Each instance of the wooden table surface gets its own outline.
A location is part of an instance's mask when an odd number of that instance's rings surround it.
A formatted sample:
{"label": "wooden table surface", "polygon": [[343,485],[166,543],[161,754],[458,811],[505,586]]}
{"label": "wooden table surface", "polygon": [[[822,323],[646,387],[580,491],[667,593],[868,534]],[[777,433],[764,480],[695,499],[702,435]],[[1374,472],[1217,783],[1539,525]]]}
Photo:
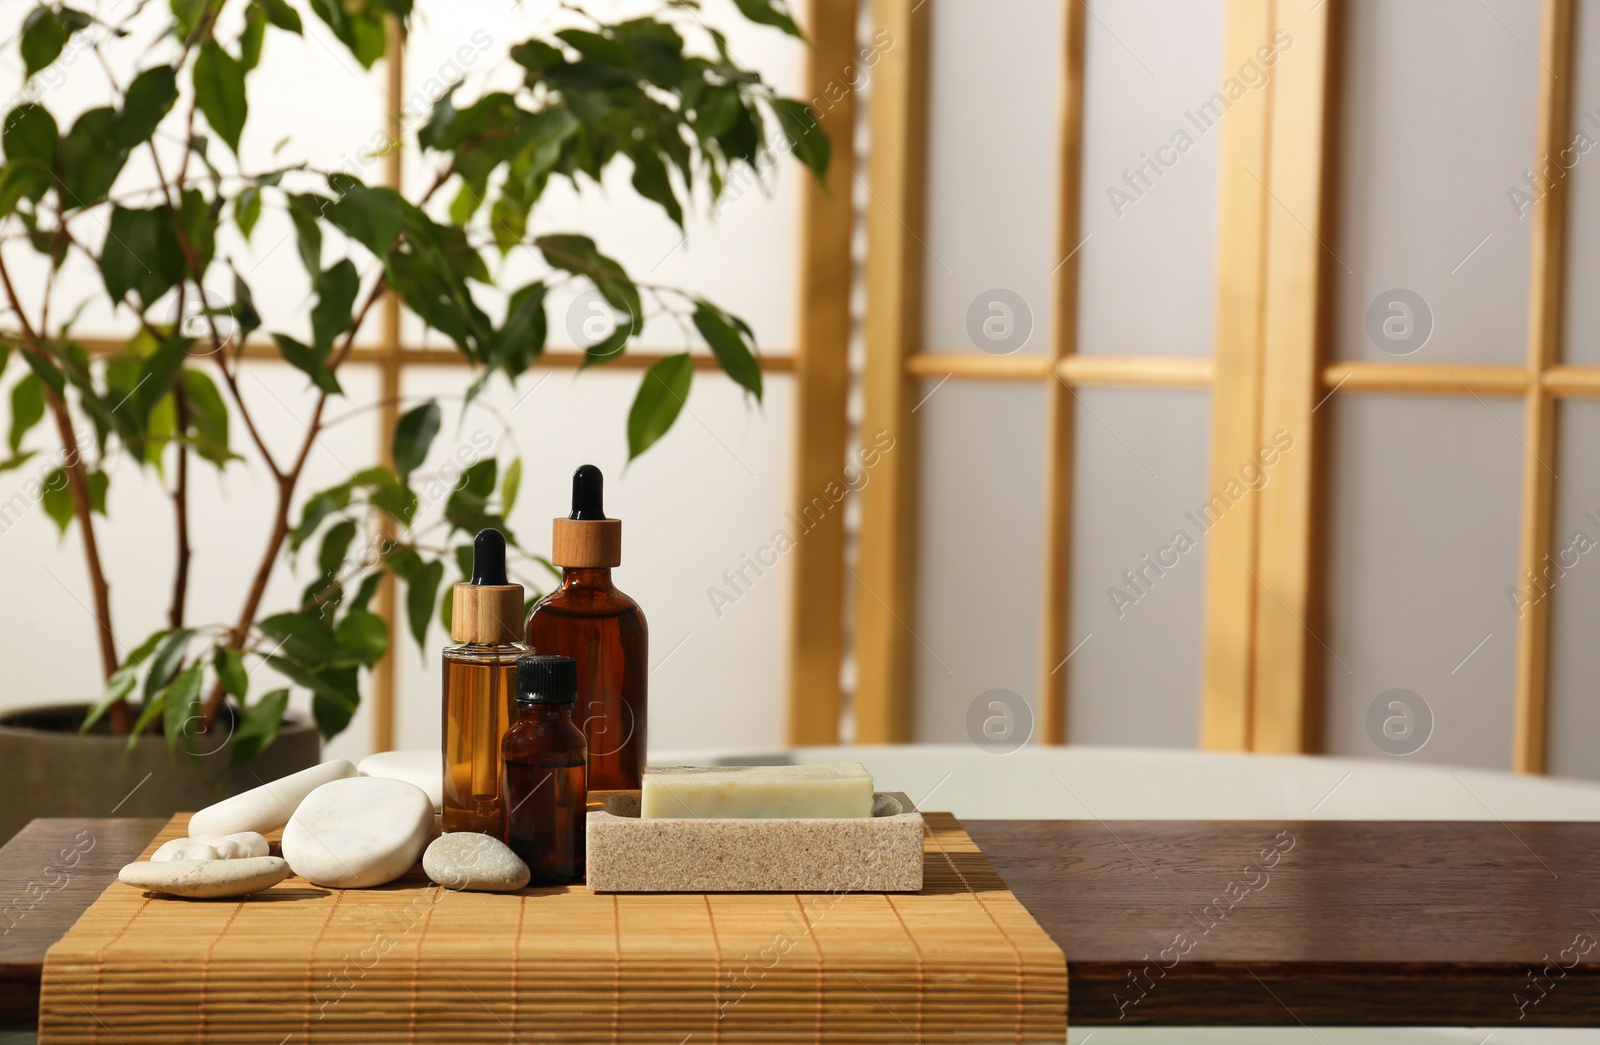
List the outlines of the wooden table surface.
{"label": "wooden table surface", "polygon": [[[1066,953],[1070,979],[1069,1024],[1074,1025],[1331,1025],[1598,1026],[1600,1014],[1600,824],[1463,822],[964,821],[964,825],[1011,888]],[[0,851],[0,1028],[35,1025],[43,954],[157,832],[158,820],[38,820]]]}

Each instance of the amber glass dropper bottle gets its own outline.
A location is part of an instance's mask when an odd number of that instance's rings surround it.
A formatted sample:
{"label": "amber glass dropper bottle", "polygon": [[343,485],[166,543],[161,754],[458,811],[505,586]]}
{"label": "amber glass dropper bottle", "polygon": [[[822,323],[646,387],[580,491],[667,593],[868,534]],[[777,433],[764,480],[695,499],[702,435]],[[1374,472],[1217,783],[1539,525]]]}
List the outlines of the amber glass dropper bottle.
{"label": "amber glass dropper bottle", "polygon": [[588,791],[641,789],[646,752],[647,718],[647,625],[639,606],[614,586],[610,571],[621,562],[621,522],[603,514],[603,473],[593,465],[583,465],[574,473],[571,516],[554,520],[552,562],[563,569],[563,583],[534,607],[526,626],[527,643],[540,654],[574,657],[578,666],[577,704],[573,718],[585,732],[588,748]]}
{"label": "amber glass dropper bottle", "polygon": [[530,868],[532,886],[561,885],[581,883],[585,868],[586,795],[584,735],[571,718],[577,694],[577,669],[572,657],[529,655],[519,659],[516,673],[518,718],[504,739],[504,778],[501,795],[506,817],[506,843]]}
{"label": "amber glass dropper bottle", "polygon": [[503,829],[500,795],[503,739],[511,721],[517,659],[528,651],[518,640],[524,603],[522,585],[508,583],[505,564],[505,537],[493,528],[480,531],[474,539],[472,580],[453,586],[451,637],[460,644],[443,651],[442,757],[444,785],[442,823],[445,832],[471,831],[502,837]]}

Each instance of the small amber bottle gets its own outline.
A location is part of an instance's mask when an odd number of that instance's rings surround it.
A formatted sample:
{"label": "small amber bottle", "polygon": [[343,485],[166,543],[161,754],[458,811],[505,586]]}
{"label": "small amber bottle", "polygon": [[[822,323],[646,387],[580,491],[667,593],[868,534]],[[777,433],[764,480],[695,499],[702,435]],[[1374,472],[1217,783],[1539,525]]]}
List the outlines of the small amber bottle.
{"label": "small amber bottle", "polygon": [[588,741],[590,791],[641,789],[646,756],[647,714],[647,625],[639,605],[612,585],[611,570],[621,561],[621,522],[603,514],[603,474],[594,465],[584,465],[574,473],[571,516],[554,520],[552,562],[563,569],[562,585],[535,605],[526,625],[527,644],[540,653],[570,656],[578,661],[578,703],[575,715]]}
{"label": "small amber bottle", "polygon": [[584,874],[587,793],[585,736],[571,718],[577,695],[578,665],[571,657],[527,654],[517,661],[516,682],[517,720],[504,738],[502,800],[505,811],[505,841],[530,868],[532,885],[562,885],[580,883]]}
{"label": "small amber bottle", "polygon": [[503,838],[500,792],[502,740],[510,724],[517,658],[528,652],[519,641],[523,604],[523,586],[507,583],[504,535],[492,528],[478,532],[474,542],[473,576],[469,582],[453,586],[451,638],[462,644],[443,650],[442,744],[443,786],[442,829],[447,832],[473,831]]}

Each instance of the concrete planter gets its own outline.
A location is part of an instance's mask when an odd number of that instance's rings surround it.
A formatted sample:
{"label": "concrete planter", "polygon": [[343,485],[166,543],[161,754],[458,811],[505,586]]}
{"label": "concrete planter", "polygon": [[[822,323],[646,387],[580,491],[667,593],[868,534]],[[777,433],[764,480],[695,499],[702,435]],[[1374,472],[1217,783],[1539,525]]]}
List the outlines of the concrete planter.
{"label": "concrete planter", "polygon": [[[295,716],[287,717],[275,742],[255,760],[229,773],[230,741],[197,740],[195,754],[180,749],[170,757],[164,735],[143,735],[131,751],[126,737],[94,732],[80,737],[76,731],[88,705],[74,704],[27,708],[0,716],[0,842],[6,841],[34,817],[166,817],[175,812],[193,810],[321,761],[321,738],[314,724]],[[231,737],[231,732],[222,727],[216,734]]]}

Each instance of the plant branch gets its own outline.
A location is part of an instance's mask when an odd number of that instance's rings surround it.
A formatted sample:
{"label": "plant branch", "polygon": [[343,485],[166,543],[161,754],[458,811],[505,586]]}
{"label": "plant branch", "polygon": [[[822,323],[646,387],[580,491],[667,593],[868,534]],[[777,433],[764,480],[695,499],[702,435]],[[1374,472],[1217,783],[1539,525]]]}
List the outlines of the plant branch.
{"label": "plant branch", "polygon": [[169,613],[170,627],[175,631],[183,626],[191,555],[188,507],[188,477],[189,451],[182,438],[189,421],[187,401],[181,382],[173,391],[176,412],[177,448],[176,480],[172,496],[176,523],[176,559],[171,606]]}
{"label": "plant branch", "polygon": [[[98,625],[97,634],[104,677],[108,680],[118,667],[119,659],[112,625],[108,586],[93,526],[87,476],[72,419],[64,401],[47,382],[41,382],[63,446],[63,466],[68,478],[69,490],[80,529]],[[25,336],[23,347],[48,367],[55,368],[55,364],[23,309],[5,263],[3,253],[0,253],[0,282]],[[119,701],[109,711],[112,728],[119,733],[129,733],[132,727],[131,716],[124,702]]]}

